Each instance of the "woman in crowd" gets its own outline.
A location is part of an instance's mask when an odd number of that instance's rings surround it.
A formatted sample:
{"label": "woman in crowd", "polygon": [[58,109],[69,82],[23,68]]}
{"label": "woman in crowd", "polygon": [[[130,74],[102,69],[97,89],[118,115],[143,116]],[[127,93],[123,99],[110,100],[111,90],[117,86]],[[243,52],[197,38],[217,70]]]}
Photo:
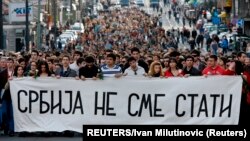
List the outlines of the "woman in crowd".
{"label": "woman in crowd", "polygon": [[227,63],[228,61],[226,57],[219,57],[218,60],[218,65],[224,69],[226,70],[227,68]]}
{"label": "woman in crowd", "polygon": [[165,73],[169,68],[169,60],[170,58],[169,57],[165,57],[163,60],[163,72]]}
{"label": "woman in crowd", "polygon": [[177,63],[178,63],[176,59],[174,58],[170,58],[169,63],[169,68],[165,73],[165,77],[179,77],[183,76],[182,70],[177,67]]}
{"label": "woman in crowd", "polygon": [[37,75],[38,70],[37,69],[37,62],[33,61],[29,64],[32,64],[30,66],[30,70],[29,70],[25,73],[25,77],[26,76],[36,77]]}
{"label": "woman in crowd", "polygon": [[42,61],[39,63],[38,70],[38,74],[36,74],[40,77],[50,77],[51,75],[51,73],[49,69],[48,63],[44,61]]}
{"label": "woman in crowd", "polygon": [[164,75],[162,67],[160,62],[154,62],[150,65],[150,69],[148,74],[149,76],[150,77],[163,77]]}
{"label": "woman in crowd", "polygon": [[24,76],[24,67],[20,65],[19,65],[15,67],[14,73],[14,77],[20,78]]}
{"label": "woman in crowd", "polygon": [[215,40],[217,39],[213,39],[210,45],[211,56],[212,55],[218,55],[218,50],[219,46],[217,41]]}

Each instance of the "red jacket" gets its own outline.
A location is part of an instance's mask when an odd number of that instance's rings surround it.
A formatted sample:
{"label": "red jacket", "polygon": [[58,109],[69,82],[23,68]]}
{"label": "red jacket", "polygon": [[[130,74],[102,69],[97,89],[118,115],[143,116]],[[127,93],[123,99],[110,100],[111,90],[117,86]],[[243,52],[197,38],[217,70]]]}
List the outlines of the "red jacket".
{"label": "red jacket", "polygon": [[[247,77],[247,85],[250,86],[250,72],[248,72],[244,71],[243,74],[244,75]],[[247,91],[247,102],[250,106],[250,91],[249,90],[243,89],[243,91]]]}
{"label": "red jacket", "polygon": [[236,73],[233,71],[229,70],[225,70],[219,66],[214,67],[216,68],[207,67],[203,70],[202,74],[205,75],[233,75]]}
{"label": "red jacket", "polygon": [[[174,77],[174,76],[171,71],[172,70],[167,70],[165,73],[165,77]],[[178,77],[180,77],[184,75],[183,71],[179,71],[179,72],[177,76]]]}

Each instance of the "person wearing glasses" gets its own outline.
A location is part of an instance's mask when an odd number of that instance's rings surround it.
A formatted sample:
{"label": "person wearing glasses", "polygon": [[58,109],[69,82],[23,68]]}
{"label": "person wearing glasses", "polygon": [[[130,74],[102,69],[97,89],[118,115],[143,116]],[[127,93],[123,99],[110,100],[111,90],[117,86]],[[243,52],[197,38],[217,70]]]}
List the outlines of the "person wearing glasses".
{"label": "person wearing glasses", "polygon": [[125,56],[121,58],[121,62],[119,66],[121,67],[123,73],[124,71],[125,73],[125,68],[126,70],[125,66],[127,62],[128,57],[126,56]]}
{"label": "person wearing glasses", "polygon": [[194,62],[193,67],[194,67],[200,71],[201,73],[205,68],[206,67],[205,63],[200,60],[200,52],[198,50],[194,50],[191,52],[191,56],[194,58]]}
{"label": "person wearing glasses", "polygon": [[24,73],[25,76],[32,77],[36,77],[37,75],[38,69],[37,71],[38,66],[37,62],[33,61],[31,61],[30,64],[30,69]]}
{"label": "person wearing glasses", "polygon": [[127,76],[145,76],[146,74],[145,70],[143,69],[145,68],[140,67],[137,63],[135,58],[134,57],[130,57],[128,60],[129,65],[130,67],[125,70],[124,75]]}

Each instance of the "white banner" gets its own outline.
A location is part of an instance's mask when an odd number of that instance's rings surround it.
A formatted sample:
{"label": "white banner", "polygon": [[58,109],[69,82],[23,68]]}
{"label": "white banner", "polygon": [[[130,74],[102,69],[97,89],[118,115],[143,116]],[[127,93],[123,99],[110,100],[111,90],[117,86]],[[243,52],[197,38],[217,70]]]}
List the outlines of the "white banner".
{"label": "white banner", "polygon": [[214,124],[225,125],[238,125],[241,98],[242,82],[241,77],[227,76],[221,76],[219,77],[209,77],[207,78],[201,77],[156,79],[152,78],[132,78],[110,79],[100,80],[96,81],[92,80],[88,80],[84,81],[71,79],[38,78],[38,79],[31,78],[15,79],[10,82],[11,93],[13,104],[15,127],[15,131],[59,131],[70,130],[82,132],[82,124],[157,124],[174,125],[178,124],[185,125],[197,124],[202,125]]}
{"label": "white banner", "polygon": [[[26,9],[24,1],[23,3],[9,3],[9,22],[25,22],[26,18]],[[32,21],[33,19],[33,7],[31,3],[29,3],[28,11],[29,15],[29,21]]]}

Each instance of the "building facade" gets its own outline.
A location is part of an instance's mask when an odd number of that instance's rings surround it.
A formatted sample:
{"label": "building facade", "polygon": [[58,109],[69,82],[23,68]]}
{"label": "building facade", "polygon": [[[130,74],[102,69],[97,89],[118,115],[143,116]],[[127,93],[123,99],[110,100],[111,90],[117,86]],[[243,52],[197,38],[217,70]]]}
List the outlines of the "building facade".
{"label": "building facade", "polygon": [[250,0],[238,0],[238,18],[241,19],[241,17],[244,21],[244,32],[246,35],[250,35]]}

